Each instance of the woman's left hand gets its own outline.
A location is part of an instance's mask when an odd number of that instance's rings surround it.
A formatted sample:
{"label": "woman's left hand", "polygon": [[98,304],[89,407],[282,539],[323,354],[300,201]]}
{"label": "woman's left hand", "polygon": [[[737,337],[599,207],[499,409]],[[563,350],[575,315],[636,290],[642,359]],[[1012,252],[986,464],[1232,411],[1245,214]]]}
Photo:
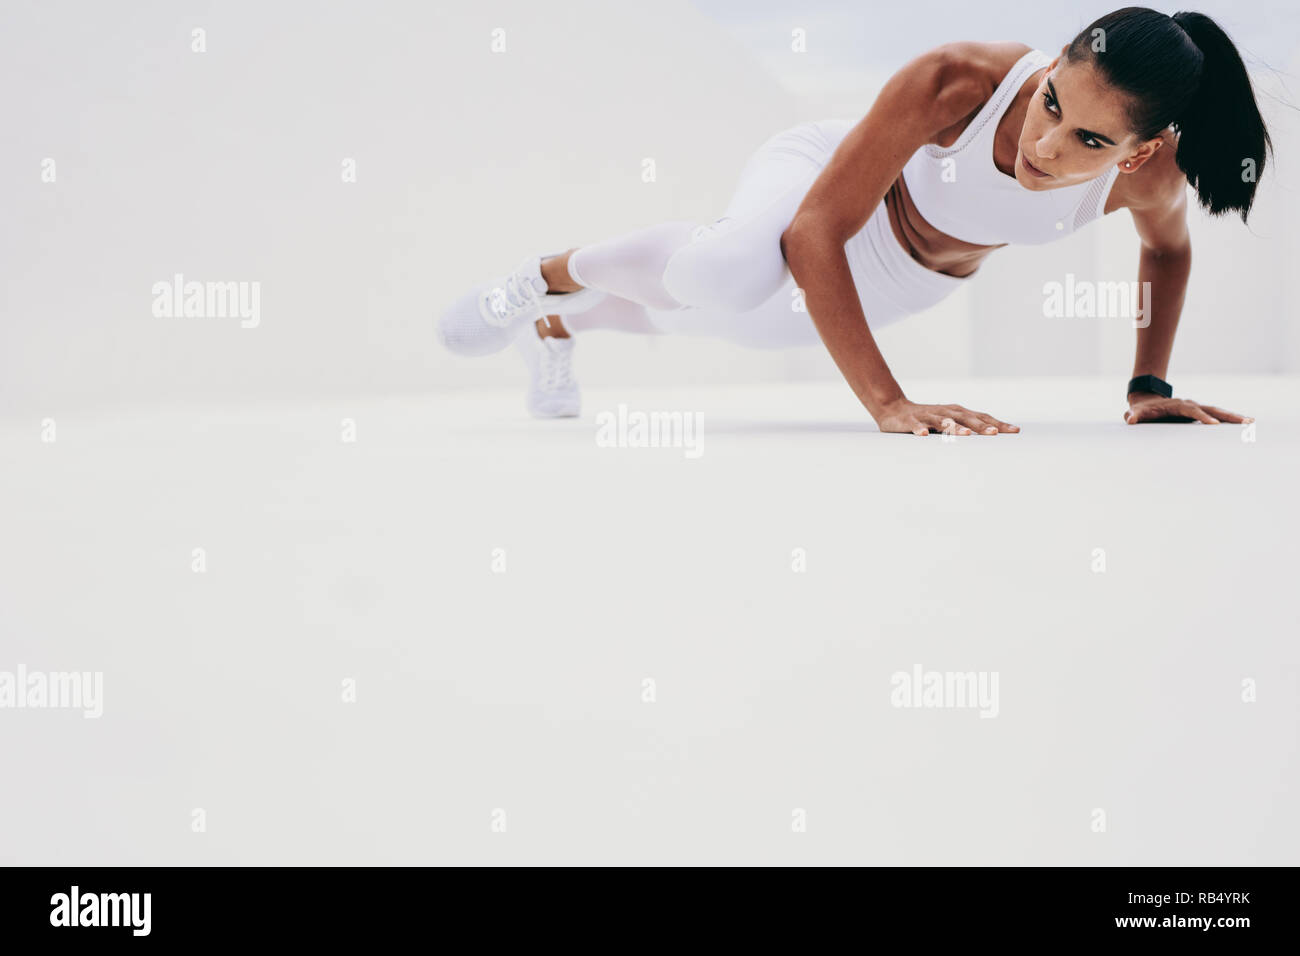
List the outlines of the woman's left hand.
{"label": "woman's left hand", "polygon": [[1129,424],[1144,422],[1182,422],[1197,421],[1209,424],[1225,422],[1236,423],[1249,423],[1256,419],[1213,406],[1204,405],[1185,399],[1165,397],[1149,393],[1133,394],[1129,401],[1129,410],[1124,413],[1124,420]]}

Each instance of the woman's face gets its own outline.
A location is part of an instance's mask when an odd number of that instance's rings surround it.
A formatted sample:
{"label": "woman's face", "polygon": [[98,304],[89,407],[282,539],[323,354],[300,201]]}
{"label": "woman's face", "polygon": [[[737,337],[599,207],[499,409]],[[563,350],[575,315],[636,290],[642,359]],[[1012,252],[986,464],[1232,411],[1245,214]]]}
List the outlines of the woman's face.
{"label": "woman's face", "polygon": [[1143,158],[1155,149],[1145,150],[1128,128],[1126,95],[1108,85],[1091,63],[1078,63],[1059,57],[1046,70],[1029,104],[1019,140],[1015,174],[1017,181],[1028,190],[1043,190],[1061,188],[1094,179],[1116,164],[1133,160],[1132,170],[1140,166],[1134,153],[1141,153]]}

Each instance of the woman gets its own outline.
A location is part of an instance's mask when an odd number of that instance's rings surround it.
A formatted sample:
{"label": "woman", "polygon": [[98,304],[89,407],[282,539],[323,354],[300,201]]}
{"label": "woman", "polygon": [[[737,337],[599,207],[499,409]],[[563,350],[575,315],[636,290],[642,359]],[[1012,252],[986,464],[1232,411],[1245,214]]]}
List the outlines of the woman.
{"label": "woman", "polygon": [[1142,243],[1137,280],[1150,286],[1149,308],[1140,325],[1125,421],[1250,422],[1252,418],[1174,396],[1165,378],[1190,267],[1186,188],[1190,184],[1210,214],[1238,213],[1246,221],[1270,141],[1240,56],[1228,36],[1205,15],[1128,7],[1106,15],[1082,31],[1055,59],[1019,43],[952,43],[914,59],[889,80],[863,120],[805,123],[770,138],[748,161],[726,213],[712,223],[666,222],[593,245],[529,258],[510,276],[469,293],[441,316],[438,338],[455,353],[480,356],[516,344],[533,374],[528,408],[537,416],[577,415],[580,395],[571,373],[572,336],[594,329],[715,335],[758,348],[824,343],[847,382],[883,432],[997,434],[1019,427],[956,404],[920,404],[907,400],[876,346],[872,330],[933,305],[972,278],[989,252],[1009,243],[1043,243],[1069,234],[1098,216],[1128,208]]}

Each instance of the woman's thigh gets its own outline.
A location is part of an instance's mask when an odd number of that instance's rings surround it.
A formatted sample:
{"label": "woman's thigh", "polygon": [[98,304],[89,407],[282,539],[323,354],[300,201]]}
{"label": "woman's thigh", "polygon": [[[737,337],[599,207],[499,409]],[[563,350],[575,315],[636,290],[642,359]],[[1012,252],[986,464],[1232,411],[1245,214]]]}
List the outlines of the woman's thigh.
{"label": "woman's thigh", "polygon": [[747,348],[787,348],[820,344],[820,338],[807,311],[802,308],[802,299],[792,276],[776,293],[754,309],[742,312],[709,308],[690,308],[673,311],[649,309],[647,313],[651,322],[659,331],[670,334],[719,338]]}
{"label": "woman's thigh", "polygon": [[829,160],[836,142],[824,123],[808,122],[779,132],[759,146],[744,165],[722,219],[748,220],[759,215],[778,203],[797,187],[802,187],[804,193]]}
{"label": "woman's thigh", "polygon": [[[809,188],[853,123],[847,120],[828,120],[800,125],[770,138],[748,159],[725,215],[714,223],[712,233],[686,247],[708,256],[688,263],[692,274],[698,267],[704,276],[752,283],[758,274],[769,284],[763,296],[736,308],[737,302],[697,306],[674,312],[649,310],[651,321],[662,331],[719,337],[748,347],[777,348],[819,344],[820,338],[803,303],[803,298],[780,250],[780,241]],[[858,297],[868,325],[874,330],[931,307],[968,281],[926,270],[899,246],[888,224],[888,214],[883,202],[845,248]]]}
{"label": "woman's thigh", "polygon": [[[660,332],[715,337],[749,348],[785,348],[820,345],[822,341],[805,303],[803,292],[791,274],[774,295],[754,309],[742,312],[703,308],[691,308],[674,311],[647,310],[650,321]],[[873,254],[870,262],[862,265],[851,263],[857,298],[869,327],[875,331],[931,306],[947,295],[960,280],[951,279],[940,288],[927,288],[906,275],[901,286],[885,272],[899,267]]]}
{"label": "woman's thigh", "polygon": [[781,238],[830,155],[817,123],[808,123],[780,132],[761,145],[747,160],[723,216],[696,231],[691,242],[679,249],[666,264],[663,283],[675,299],[688,307],[749,313],[774,296],[790,277],[781,249]]}

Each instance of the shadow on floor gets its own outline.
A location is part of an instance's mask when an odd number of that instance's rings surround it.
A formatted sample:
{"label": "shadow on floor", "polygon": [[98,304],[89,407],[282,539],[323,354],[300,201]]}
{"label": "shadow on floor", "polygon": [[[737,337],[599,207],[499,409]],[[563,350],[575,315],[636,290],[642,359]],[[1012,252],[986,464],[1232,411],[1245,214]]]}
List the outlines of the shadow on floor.
{"label": "shadow on floor", "polygon": [[[918,437],[905,433],[881,433],[875,423],[869,420],[862,422],[832,421],[828,422],[774,422],[708,421],[706,415],[706,432],[713,435],[778,434],[796,435],[801,434],[831,434],[835,433],[897,435],[901,437]],[[1043,422],[1019,421],[1020,432],[989,436],[970,435],[958,437],[1016,437],[1034,434],[1068,435],[1077,437],[1109,435],[1121,429],[1132,429],[1136,434],[1141,429],[1166,429],[1177,426],[1163,424],[1157,425],[1146,423],[1131,427],[1118,419],[1114,422]],[[941,433],[931,432],[930,438]]]}

